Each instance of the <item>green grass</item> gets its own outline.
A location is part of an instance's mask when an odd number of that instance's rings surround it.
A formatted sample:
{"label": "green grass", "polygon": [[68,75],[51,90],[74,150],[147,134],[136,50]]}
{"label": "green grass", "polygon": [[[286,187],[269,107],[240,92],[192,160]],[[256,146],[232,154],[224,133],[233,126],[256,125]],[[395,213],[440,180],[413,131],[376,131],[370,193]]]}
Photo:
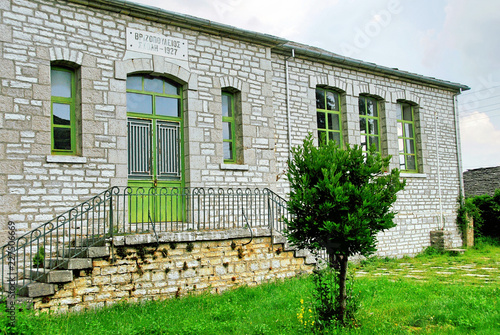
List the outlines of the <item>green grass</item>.
{"label": "green grass", "polygon": [[[356,277],[355,290],[360,294],[361,302],[355,327],[344,330],[344,334],[500,334],[500,246],[480,246],[461,255],[454,256],[429,252],[416,257],[396,260],[375,258],[369,259],[351,267]],[[105,309],[60,315],[44,314],[37,316],[32,312],[17,313],[17,329],[20,334],[228,334],[301,334],[314,332],[310,327],[304,327],[297,318],[303,298],[306,307],[305,318],[310,316],[307,307],[311,300],[313,285],[309,277],[305,276],[249,288],[244,287],[218,295],[205,294],[166,301],[157,301],[134,305],[119,304]],[[5,321],[0,321],[0,333],[6,333]],[[337,329],[330,329],[324,333],[333,334],[340,333]]]}

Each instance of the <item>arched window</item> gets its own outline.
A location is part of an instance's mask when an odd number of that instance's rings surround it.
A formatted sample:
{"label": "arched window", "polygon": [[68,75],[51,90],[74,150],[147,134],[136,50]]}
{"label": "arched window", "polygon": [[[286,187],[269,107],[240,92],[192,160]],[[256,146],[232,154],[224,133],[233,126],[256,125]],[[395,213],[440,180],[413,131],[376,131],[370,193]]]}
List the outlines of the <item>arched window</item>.
{"label": "arched window", "polygon": [[77,153],[76,106],[76,79],[75,70],[66,67],[52,66],[51,69],[51,151],[53,154],[72,155]]}
{"label": "arched window", "polygon": [[378,102],[375,98],[370,97],[366,96],[360,96],[358,101],[361,142],[362,149],[366,152],[371,146],[375,146],[377,152],[381,153],[380,126],[380,114]]}
{"label": "arched window", "polygon": [[341,116],[340,96],[338,92],[328,89],[317,87],[316,92],[317,126],[318,134],[319,143],[327,143],[330,141],[335,141],[341,148],[343,145],[342,121]]}
{"label": "arched window", "polygon": [[418,170],[416,141],[415,130],[415,109],[413,105],[404,102],[400,102],[397,111],[397,128],[398,136],[399,158],[399,166],[400,170],[410,172],[417,172]]}

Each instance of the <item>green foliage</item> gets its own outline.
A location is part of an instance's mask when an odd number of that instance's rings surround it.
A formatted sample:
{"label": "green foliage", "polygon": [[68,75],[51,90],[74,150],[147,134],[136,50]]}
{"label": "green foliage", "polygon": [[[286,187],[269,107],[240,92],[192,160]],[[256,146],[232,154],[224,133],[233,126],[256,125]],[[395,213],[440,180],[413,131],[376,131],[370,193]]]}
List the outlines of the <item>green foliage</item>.
{"label": "green foliage", "polygon": [[45,251],[44,246],[40,246],[38,249],[37,253],[34,256],[32,260],[33,265],[32,263],[33,268],[42,268],[44,267]]}
{"label": "green foliage", "polygon": [[365,154],[359,146],[348,146],[344,149],[337,147],[333,141],[318,148],[313,145],[312,134],[304,140],[303,145],[293,149],[293,160],[289,161],[288,179],[291,187],[288,208],[294,219],[286,220],[287,226],[286,234],[291,242],[299,247],[314,250],[325,248],[330,255],[342,255],[346,257],[356,254],[371,255],[376,249],[376,233],[394,227],[393,219],[395,215],[391,210],[391,206],[396,200],[396,193],[404,188],[405,183],[399,180],[399,171],[395,169],[387,173],[390,157],[382,158],[373,147]]}
{"label": "green foliage", "polygon": [[331,323],[331,313],[335,314],[334,318],[342,325],[350,323],[347,299],[347,276],[348,258],[355,254],[367,256],[376,251],[376,233],[394,227],[393,219],[395,215],[391,208],[396,199],[396,193],[404,188],[405,182],[399,180],[399,172],[396,168],[387,173],[390,157],[382,158],[373,145],[366,153],[358,146],[339,148],[333,140],[317,148],[313,144],[312,134],[308,135],[302,146],[292,149],[293,159],[288,162],[289,169],[287,175],[291,189],[287,207],[293,219],[285,219],[287,226],[285,233],[292,244],[302,249],[308,249],[314,252],[322,249],[326,249],[332,267],[339,265],[339,272],[334,276],[339,289],[328,291],[337,293],[335,301],[328,302],[322,284],[317,287],[317,294],[326,299],[320,299],[319,303],[325,312],[320,314],[326,324]]}
{"label": "green foliage", "polygon": [[459,199],[460,204],[457,215],[457,223],[463,234],[466,227],[466,214],[473,218],[474,222],[474,231],[477,236],[487,236],[495,238],[500,238],[500,189],[497,189],[493,196],[487,195],[488,194],[471,197],[464,199]]}
{"label": "green foliage", "polygon": [[[313,294],[314,299],[313,306],[316,318],[316,324],[319,330],[323,330],[334,324],[340,323],[339,316],[341,313],[339,303],[336,299],[340,293],[340,287],[338,271],[330,267],[326,267],[322,269],[316,269],[312,276],[315,290]],[[354,279],[351,275],[347,283],[347,299],[346,314],[342,323],[350,325],[355,324],[355,316],[359,306],[359,296],[354,291]]]}

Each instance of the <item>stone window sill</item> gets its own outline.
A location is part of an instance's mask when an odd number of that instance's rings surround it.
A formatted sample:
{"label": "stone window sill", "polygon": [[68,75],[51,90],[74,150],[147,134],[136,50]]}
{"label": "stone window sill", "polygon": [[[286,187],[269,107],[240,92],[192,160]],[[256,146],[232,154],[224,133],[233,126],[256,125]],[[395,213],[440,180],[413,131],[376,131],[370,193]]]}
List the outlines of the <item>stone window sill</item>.
{"label": "stone window sill", "polygon": [[423,173],[406,173],[403,171],[400,172],[400,177],[405,178],[427,178],[427,174]]}
{"label": "stone window sill", "polygon": [[226,164],[222,163],[220,166],[220,169],[223,170],[231,170],[244,171],[248,171],[248,165],[236,164]]}
{"label": "stone window sill", "polygon": [[47,163],[52,163],[71,164],[85,164],[87,163],[87,159],[86,157],[74,156],[54,155],[48,155],[50,156],[46,156],[46,159]]}

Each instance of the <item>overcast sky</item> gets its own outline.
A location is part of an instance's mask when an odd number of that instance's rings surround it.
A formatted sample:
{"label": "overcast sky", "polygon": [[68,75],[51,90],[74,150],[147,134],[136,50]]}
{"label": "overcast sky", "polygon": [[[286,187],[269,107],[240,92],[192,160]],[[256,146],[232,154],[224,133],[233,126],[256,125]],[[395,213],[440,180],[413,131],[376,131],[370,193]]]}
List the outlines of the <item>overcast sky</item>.
{"label": "overcast sky", "polygon": [[273,35],[365,61],[467,85],[472,88],[459,96],[459,103],[463,166],[464,170],[482,167],[500,166],[500,61],[500,1],[495,0],[273,0],[134,0],[134,2],[145,4],[226,24],[245,29]]}

